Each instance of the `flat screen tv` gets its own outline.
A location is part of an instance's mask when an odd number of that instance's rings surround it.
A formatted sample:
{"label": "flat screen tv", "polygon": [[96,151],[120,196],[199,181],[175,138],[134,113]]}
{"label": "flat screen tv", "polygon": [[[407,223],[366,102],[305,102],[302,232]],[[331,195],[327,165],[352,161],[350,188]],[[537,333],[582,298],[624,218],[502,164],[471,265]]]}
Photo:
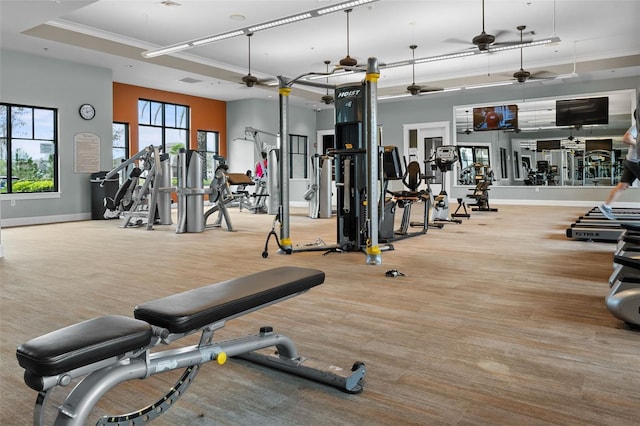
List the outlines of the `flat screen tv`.
{"label": "flat screen tv", "polygon": [[601,139],[591,140],[587,139],[585,142],[585,151],[587,152],[599,150],[604,151],[612,151],[613,139]]}
{"label": "flat screen tv", "polygon": [[599,97],[597,98],[591,98],[560,100],[556,100],[556,126],[572,126],[595,125],[606,125],[609,121],[609,101],[608,97]]}
{"label": "flat screen tv", "polygon": [[494,130],[516,130],[518,127],[518,106],[514,104],[514,105],[491,106],[483,107],[477,107],[473,108],[473,127],[475,131]]}
{"label": "flat screen tv", "polygon": [[538,140],[536,143],[536,151],[539,152],[561,149],[561,141],[559,140]]}

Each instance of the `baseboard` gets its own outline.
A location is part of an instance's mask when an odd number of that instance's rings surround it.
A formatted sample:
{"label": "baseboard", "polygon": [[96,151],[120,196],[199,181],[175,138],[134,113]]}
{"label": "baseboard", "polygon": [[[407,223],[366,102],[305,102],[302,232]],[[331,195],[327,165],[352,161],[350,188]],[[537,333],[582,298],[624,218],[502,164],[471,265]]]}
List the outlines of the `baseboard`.
{"label": "baseboard", "polygon": [[3,228],[7,228],[21,226],[39,225],[44,224],[67,222],[90,220],[91,218],[91,213],[80,213],[76,214],[41,216],[16,218],[4,218],[0,220],[0,226]]}
{"label": "baseboard", "polygon": [[[538,200],[520,199],[522,200],[514,199],[496,199],[490,198],[490,205],[521,205],[542,206],[587,207],[596,207],[600,202],[577,200]],[[614,207],[623,208],[638,208],[638,203],[628,202],[616,202]]]}

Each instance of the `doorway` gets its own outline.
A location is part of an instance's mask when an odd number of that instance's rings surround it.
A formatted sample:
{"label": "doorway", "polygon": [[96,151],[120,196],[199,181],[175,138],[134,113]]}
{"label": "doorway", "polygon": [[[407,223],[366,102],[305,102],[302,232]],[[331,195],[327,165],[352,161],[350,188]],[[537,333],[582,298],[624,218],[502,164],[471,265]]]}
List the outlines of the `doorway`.
{"label": "doorway", "polygon": [[[407,161],[418,161],[421,165],[423,173],[429,175],[435,175],[436,179],[432,183],[432,192],[439,193],[442,189],[443,184],[440,171],[431,171],[431,163],[425,163],[434,153],[437,146],[446,145],[450,145],[450,121],[443,122],[419,123],[407,124],[403,125],[404,155]],[[452,172],[444,174],[444,189],[450,194],[452,183]],[[422,183],[420,188],[425,188],[426,184]]]}

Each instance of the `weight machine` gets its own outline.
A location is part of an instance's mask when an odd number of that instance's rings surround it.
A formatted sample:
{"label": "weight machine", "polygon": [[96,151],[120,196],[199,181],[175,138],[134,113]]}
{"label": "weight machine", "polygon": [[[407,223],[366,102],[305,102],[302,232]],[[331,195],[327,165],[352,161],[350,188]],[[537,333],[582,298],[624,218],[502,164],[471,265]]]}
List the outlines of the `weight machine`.
{"label": "weight machine", "polygon": [[[255,200],[251,203],[240,204],[255,213],[264,213],[273,214],[277,211],[278,205],[279,183],[279,174],[272,172],[278,168],[278,147],[280,144],[280,135],[251,127],[245,127],[245,140],[250,141],[254,143],[254,157],[259,159],[265,172],[263,176],[255,176],[254,180],[256,188],[253,194],[247,194],[247,197],[251,197]],[[260,134],[271,136],[276,138],[276,148],[261,139]],[[266,158],[262,155],[266,153]]]}
{"label": "weight machine", "polygon": [[[123,170],[128,172],[128,178],[122,183],[113,199],[105,199],[106,208],[105,217],[119,217],[123,219],[120,226],[124,228],[131,226],[141,226],[145,221],[147,230],[151,230],[154,223],[165,224],[171,224],[171,201],[169,193],[169,154],[160,154],[160,147],[150,145],[122,163],[105,175],[103,183],[116,176]],[[138,219],[132,224],[132,219]]]}
{"label": "weight machine", "polygon": [[[336,89],[336,148],[333,152],[338,198],[338,207],[337,244],[333,246],[325,246],[324,250],[363,250],[366,254],[366,264],[381,264],[381,250],[378,242],[379,220],[380,216],[379,189],[379,154],[377,126],[377,81],[380,75],[377,58],[368,58],[365,80],[362,84],[345,86]],[[280,203],[277,219],[281,221],[279,240],[275,228],[275,222],[265,244],[264,257],[268,256],[267,249],[270,237],[275,235],[280,251],[288,254],[309,249],[294,249],[290,237],[289,183],[288,120],[288,98],[292,85],[297,82],[308,85],[324,88],[335,88],[328,85],[299,80],[304,76],[318,73],[308,73],[291,80],[279,75],[280,123],[280,136],[285,143],[281,144],[280,191]],[[322,249],[316,246],[314,250]]]}

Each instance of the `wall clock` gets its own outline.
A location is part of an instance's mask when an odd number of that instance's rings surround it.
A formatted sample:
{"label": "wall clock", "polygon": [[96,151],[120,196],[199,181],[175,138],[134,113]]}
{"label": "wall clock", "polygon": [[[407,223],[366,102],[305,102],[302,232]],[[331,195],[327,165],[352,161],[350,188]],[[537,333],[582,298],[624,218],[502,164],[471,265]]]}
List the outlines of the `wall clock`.
{"label": "wall clock", "polygon": [[90,120],[94,118],[95,116],[95,109],[92,105],[88,104],[82,104],[79,109],[79,113],[82,118],[86,120]]}

